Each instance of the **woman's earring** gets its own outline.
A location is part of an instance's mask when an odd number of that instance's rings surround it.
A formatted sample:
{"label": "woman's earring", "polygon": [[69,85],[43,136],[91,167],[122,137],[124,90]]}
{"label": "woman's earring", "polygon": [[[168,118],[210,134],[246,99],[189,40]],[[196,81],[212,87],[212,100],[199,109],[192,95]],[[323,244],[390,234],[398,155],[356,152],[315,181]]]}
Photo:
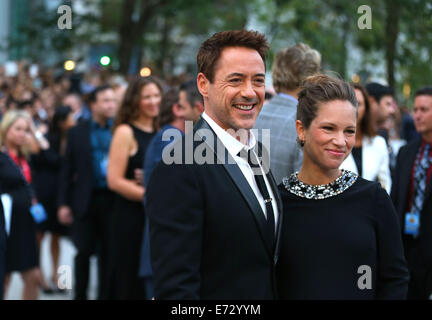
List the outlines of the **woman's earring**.
{"label": "woman's earring", "polygon": [[301,147],[304,147],[305,143],[305,141],[301,140],[297,137],[296,140],[297,140],[297,144]]}

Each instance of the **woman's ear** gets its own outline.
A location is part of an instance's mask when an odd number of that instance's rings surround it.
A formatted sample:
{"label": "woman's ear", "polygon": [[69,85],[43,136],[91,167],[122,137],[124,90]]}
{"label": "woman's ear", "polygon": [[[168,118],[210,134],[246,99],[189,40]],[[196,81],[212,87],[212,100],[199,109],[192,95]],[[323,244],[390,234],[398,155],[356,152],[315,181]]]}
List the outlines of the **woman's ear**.
{"label": "woman's ear", "polygon": [[305,141],[305,129],[301,121],[302,120],[296,120],[296,126],[297,136],[300,141]]}

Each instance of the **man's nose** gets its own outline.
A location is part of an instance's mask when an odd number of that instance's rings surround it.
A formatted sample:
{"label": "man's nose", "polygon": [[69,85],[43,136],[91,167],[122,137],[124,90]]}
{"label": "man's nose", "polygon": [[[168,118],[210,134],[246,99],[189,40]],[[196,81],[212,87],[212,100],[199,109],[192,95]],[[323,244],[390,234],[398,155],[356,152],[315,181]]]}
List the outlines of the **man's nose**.
{"label": "man's nose", "polygon": [[251,81],[246,81],[242,89],[242,96],[246,98],[254,98],[256,97],[256,93],[254,89]]}

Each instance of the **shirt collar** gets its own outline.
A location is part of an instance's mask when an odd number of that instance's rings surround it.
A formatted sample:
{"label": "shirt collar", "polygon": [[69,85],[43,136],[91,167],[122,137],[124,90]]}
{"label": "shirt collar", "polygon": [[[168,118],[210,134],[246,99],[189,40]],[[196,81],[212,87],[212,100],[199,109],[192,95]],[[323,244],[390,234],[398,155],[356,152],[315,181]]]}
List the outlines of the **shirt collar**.
{"label": "shirt collar", "polygon": [[279,94],[278,92],[278,95],[285,98],[293,101],[297,103],[298,103],[298,98],[297,100],[294,96],[284,93],[280,92]]}
{"label": "shirt collar", "polygon": [[105,126],[100,126],[100,124],[94,121],[92,117],[91,122],[91,124],[93,128],[108,129],[110,129],[111,128],[113,124],[113,120],[112,118],[108,119]]}
{"label": "shirt collar", "polygon": [[232,136],[221,127],[209,116],[208,116],[205,111],[202,115],[203,119],[207,122],[221,141],[225,147],[230,153],[233,156],[237,156],[242,149],[244,149],[247,151],[254,148],[256,144],[256,139],[252,131],[249,129],[249,136],[248,143],[249,144],[245,145]]}

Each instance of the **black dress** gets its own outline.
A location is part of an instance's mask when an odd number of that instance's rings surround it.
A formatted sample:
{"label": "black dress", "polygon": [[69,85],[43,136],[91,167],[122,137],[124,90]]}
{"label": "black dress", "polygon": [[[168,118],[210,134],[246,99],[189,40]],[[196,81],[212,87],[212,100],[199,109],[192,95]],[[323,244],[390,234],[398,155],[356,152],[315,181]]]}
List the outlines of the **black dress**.
{"label": "black dress", "polygon": [[36,238],[36,227],[33,218],[30,213],[30,209],[32,198],[32,192],[31,187],[27,182],[22,174],[11,158],[5,152],[0,152],[0,179],[2,188],[2,192],[10,195],[12,199],[12,215],[11,220],[10,233],[7,238],[6,253],[6,269],[7,273],[14,271],[26,271],[38,266],[38,252]]}
{"label": "black dress", "polygon": [[58,136],[50,134],[46,137],[50,145],[49,150],[41,150],[40,153],[31,157],[31,162],[33,178],[33,185],[38,201],[42,204],[46,211],[47,215],[47,219],[36,227],[42,231],[47,231],[63,235],[69,235],[69,228],[58,221],[57,212],[57,196],[61,163],[63,158],[60,153],[60,140]]}
{"label": "black dress", "polygon": [[[137,202],[129,200],[118,194],[116,194],[113,210],[112,224],[110,245],[109,276],[110,281],[109,294],[109,299],[145,299],[145,292],[142,280],[138,276],[141,245],[144,230],[145,216],[142,201]],[[142,169],[146,150],[150,141],[155,133],[147,133],[131,125],[135,139],[138,143],[138,150],[134,155],[129,157],[126,173],[126,178],[134,181],[134,169]]]}
{"label": "black dress", "polygon": [[277,280],[280,299],[405,299],[409,277],[403,250],[399,225],[395,210],[388,195],[378,183],[368,181],[344,169],[342,176],[330,184],[316,189],[300,182],[295,174],[283,180],[279,187],[283,203],[283,220],[280,259],[277,268]]}

